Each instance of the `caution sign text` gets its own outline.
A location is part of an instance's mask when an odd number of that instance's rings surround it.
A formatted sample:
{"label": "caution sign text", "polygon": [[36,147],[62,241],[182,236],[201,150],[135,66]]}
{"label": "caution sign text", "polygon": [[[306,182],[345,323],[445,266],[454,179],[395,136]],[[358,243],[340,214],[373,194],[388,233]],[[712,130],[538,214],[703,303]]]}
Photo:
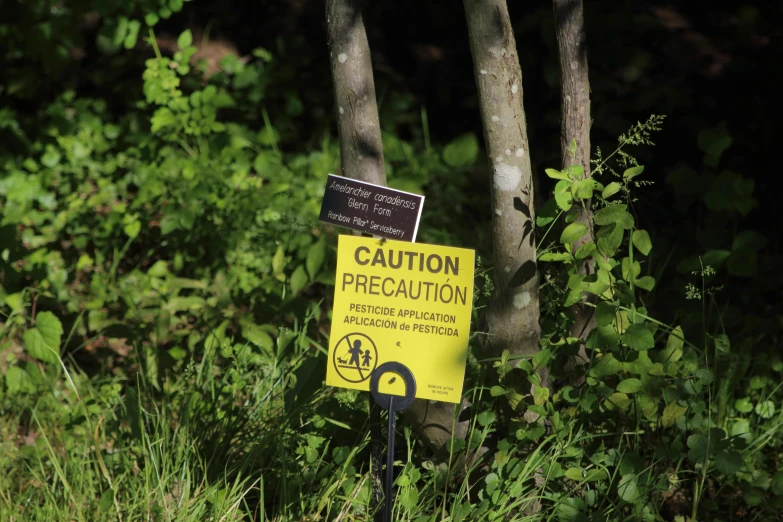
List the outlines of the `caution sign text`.
{"label": "caution sign text", "polygon": [[473,294],[474,268],[474,250],[340,235],[327,375],[327,385],[369,391],[369,376],[378,365],[391,361],[401,362],[411,370],[416,380],[416,397],[456,403],[460,400],[468,347]]}

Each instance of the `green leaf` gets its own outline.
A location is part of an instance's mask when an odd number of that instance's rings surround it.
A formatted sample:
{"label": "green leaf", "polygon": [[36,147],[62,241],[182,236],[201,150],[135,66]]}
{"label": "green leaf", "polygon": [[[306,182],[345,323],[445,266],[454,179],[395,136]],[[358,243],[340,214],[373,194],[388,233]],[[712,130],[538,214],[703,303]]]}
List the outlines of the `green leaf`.
{"label": "green leaf", "polygon": [[158,260],[148,269],[147,274],[150,277],[158,278],[162,278],[169,274],[168,262],[164,260]]}
{"label": "green leaf", "polygon": [[534,368],[538,369],[546,365],[553,355],[550,349],[546,348],[539,351],[533,356],[532,363]]}
{"label": "green leaf", "polygon": [[768,419],[774,416],[776,410],[775,403],[771,400],[766,400],[757,404],[755,410],[756,414],[763,418]]}
{"label": "green leaf", "polygon": [[554,221],[558,216],[560,211],[559,210],[557,202],[555,199],[548,199],[541,209],[536,214],[536,222],[537,226],[542,227]]}
{"label": "green leaf", "polygon": [[114,507],[114,493],[112,489],[108,489],[101,495],[98,506],[101,512],[107,512]]}
{"label": "green leaf", "polygon": [[598,225],[609,225],[625,219],[627,204],[610,204],[598,211],[594,216],[594,222]]}
{"label": "green leaf", "polygon": [[732,245],[732,251],[736,252],[739,251],[756,251],[760,250],[766,246],[768,242],[767,238],[758,232],[751,230],[746,230],[739,233],[734,239]]}
{"label": "green leaf", "polygon": [[642,384],[640,380],[636,378],[629,378],[622,381],[617,385],[616,390],[623,393],[636,393],[642,389]]}
{"label": "green leaf", "polygon": [[402,492],[398,493],[397,497],[401,507],[405,510],[409,512],[415,510],[418,504],[419,496],[418,489],[413,485],[409,487],[404,488]]}
{"label": "green leaf", "polygon": [[461,135],[444,147],[443,152],[443,159],[446,164],[454,168],[465,168],[474,164],[478,156],[479,150],[479,145],[476,136],[472,133]]}
{"label": "green leaf", "polygon": [[563,180],[568,180],[570,179],[567,173],[554,169],[548,168],[544,170],[549,178]]}
{"label": "green leaf", "polygon": [[746,396],[745,398],[737,399],[734,404],[736,410],[741,413],[748,413],[753,411],[753,406],[750,399]]}
{"label": "green leaf", "polygon": [[684,337],[681,326],[677,326],[670,334],[667,340],[666,346],[662,352],[660,352],[656,359],[660,363],[675,362],[681,359],[683,355]]}
{"label": "green leaf", "polygon": [[715,347],[718,353],[726,355],[731,353],[731,343],[729,337],[725,334],[720,334],[714,337]]}
{"label": "green leaf", "polygon": [[559,208],[564,211],[568,211],[572,205],[572,194],[570,193],[571,183],[570,181],[562,180],[556,184],[554,191],[554,198]]}
{"label": "green leaf", "polygon": [[546,252],[539,257],[539,261],[550,262],[559,262],[570,261],[571,257],[568,253],[558,252]]}
{"label": "green leaf", "polygon": [[130,20],[128,23],[128,32],[124,40],[123,44],[126,49],[132,49],[136,45],[141,24],[138,20]]}
{"label": "green leaf", "polygon": [[688,456],[691,460],[696,461],[703,459],[710,450],[710,446],[715,443],[714,440],[711,445],[706,436],[699,434],[693,434],[687,438],[687,445],[689,449]]}
{"label": "green leaf", "polygon": [[135,220],[130,223],[124,226],[124,231],[127,236],[131,239],[135,239],[138,235],[141,229],[141,224],[139,220]]}
{"label": "green leaf", "polygon": [[642,495],[638,488],[637,477],[635,474],[631,474],[622,477],[618,485],[618,494],[625,502],[634,503],[643,499]]}
{"label": "green leaf", "polygon": [[490,411],[483,411],[478,415],[476,419],[479,424],[484,427],[488,426],[494,422],[497,417],[495,413]]}
{"label": "green leaf", "polygon": [[179,224],[179,218],[177,214],[168,213],[170,214],[165,215],[161,221],[160,226],[162,235],[166,235],[178,229],[180,225]]}
{"label": "green leaf", "polygon": [[581,467],[571,467],[565,471],[565,477],[575,481],[580,482],[583,480],[583,471]]}
{"label": "green leaf", "polygon": [[642,324],[631,324],[621,336],[622,342],[628,346],[636,350],[647,350],[654,347],[654,339],[652,333]]}
{"label": "green leaf", "polygon": [[299,265],[294,271],[291,276],[290,281],[291,290],[294,295],[296,295],[306,286],[309,281],[306,270],[303,265]]}
{"label": "green leaf", "polygon": [[633,244],[644,256],[648,255],[652,247],[649,235],[645,230],[636,230],[633,232],[632,239]]}
{"label": "green leaf", "polygon": [[604,480],[608,478],[608,473],[603,469],[594,468],[589,470],[588,470],[584,479],[587,482],[592,482]]}
{"label": "green leaf", "polygon": [[644,170],[644,166],[636,166],[625,170],[623,174],[623,179],[628,181],[641,174]]}
{"label": "green leaf", "polygon": [[597,250],[603,255],[607,257],[612,257],[621,244],[624,236],[624,229],[618,225],[613,225],[608,233],[601,233],[603,230],[599,232],[599,236],[597,242]]}
{"label": "green leaf", "polygon": [[188,351],[180,347],[174,347],[167,350],[168,355],[174,360],[177,361],[183,360],[187,355]]}
{"label": "green leaf", "polygon": [[490,392],[490,393],[492,397],[496,397],[501,396],[506,394],[506,390],[502,387],[496,385],[491,387]]}
{"label": "green leaf", "polygon": [[594,242],[587,242],[578,248],[575,254],[575,259],[584,259],[592,255],[596,250],[596,246]]}
{"label": "green leaf", "polygon": [[165,304],[163,308],[171,313],[175,313],[181,311],[196,311],[204,308],[206,302],[204,298],[192,295],[190,296],[179,296],[173,297]]}
{"label": "green leaf", "polygon": [[61,155],[56,149],[51,146],[47,146],[46,151],[41,158],[41,163],[45,166],[51,168],[57,165],[61,159]]}
{"label": "green leaf", "polygon": [[622,186],[619,182],[610,182],[604,189],[602,193],[603,200],[609,198],[621,190]]}
{"label": "green leaf", "polygon": [[283,246],[279,245],[274,256],[273,255],[272,265],[273,275],[282,274],[285,268],[285,252]]}
{"label": "green leaf", "polygon": [[624,410],[628,408],[632,401],[625,393],[619,392],[612,393],[607,399],[606,402],[607,409],[612,409],[617,408],[621,410]]}
{"label": "green leaf", "polygon": [[593,192],[595,188],[596,184],[595,180],[589,178],[585,179],[579,179],[575,181],[572,187],[572,192],[577,199],[588,199],[592,198]]}
{"label": "green leaf", "polygon": [[643,277],[635,280],[634,283],[637,287],[648,291],[652,291],[655,285],[655,279],[651,276],[643,276]]}
{"label": "green leaf", "polygon": [[598,326],[610,326],[615,319],[617,308],[613,305],[607,302],[601,301],[596,307],[595,315]]}
{"label": "green leaf", "polygon": [[570,178],[575,180],[579,180],[584,177],[584,167],[580,165],[573,165],[567,168],[567,172]]}
{"label": "green leaf", "polygon": [[272,354],[274,349],[274,343],[270,335],[259,326],[249,322],[242,325],[242,336],[250,342],[257,346],[269,354]]}
{"label": "green leaf", "polygon": [[314,280],[322,267],[325,255],[325,242],[324,238],[322,238],[309,248],[306,259],[306,268],[311,280]]}
{"label": "green leaf", "polygon": [[28,354],[33,357],[44,362],[55,364],[58,362],[60,353],[60,343],[63,330],[60,320],[51,312],[46,311],[37,313],[35,327],[25,331],[23,338]]}
{"label": "green leaf", "polygon": [[698,147],[705,152],[704,163],[716,169],[724,151],[729,148],[733,141],[728,132],[725,121],[714,127],[705,129],[698,134]]}
{"label": "green leaf", "polygon": [[145,22],[148,26],[152,27],[156,25],[158,23],[159,19],[158,15],[155,13],[149,13],[145,15]]}
{"label": "green leaf", "polygon": [[[128,33],[128,21],[127,17],[122,16],[118,18],[116,27],[113,35],[111,41],[111,47],[115,50],[122,44],[126,37]],[[108,25],[106,28],[108,29]]]}
{"label": "green leaf", "polygon": [[584,223],[576,222],[567,226],[563,231],[560,238],[560,242],[563,244],[570,244],[579,239],[587,232],[587,227]]}
{"label": "green leaf", "polygon": [[17,312],[23,308],[24,304],[24,292],[18,292],[6,295],[3,300],[4,303],[11,308],[12,311]]}
{"label": "green leaf", "polygon": [[563,303],[563,307],[567,308],[581,301],[583,296],[581,287],[577,289],[572,289],[567,295],[565,300]]}
{"label": "green leaf", "polygon": [[753,439],[753,434],[751,429],[749,420],[744,418],[736,420],[731,428],[731,436],[742,439],[749,444]]}
{"label": "green leaf", "polygon": [[764,498],[764,491],[759,488],[750,486],[746,484],[743,484],[742,489],[743,499],[747,504],[751,506],[755,506],[760,505]]}
{"label": "green leaf", "polygon": [[663,411],[661,421],[664,428],[672,427],[677,421],[680,418],[684,415],[688,407],[679,405],[677,402],[672,402],[665,407]]}
{"label": "green leaf", "polygon": [[401,473],[395,482],[395,485],[399,487],[404,487],[410,485],[410,477],[405,473]]}
{"label": "green leaf", "polygon": [[617,373],[622,367],[622,363],[615,358],[611,353],[609,353],[599,358],[597,363],[590,369],[590,375],[598,379]]}
{"label": "green leaf", "polygon": [[191,46],[193,41],[192,33],[190,29],[188,29],[181,33],[177,40],[177,45],[180,50],[184,49]]}
{"label": "green leaf", "polygon": [[729,274],[742,277],[755,277],[758,272],[758,257],[756,251],[739,251],[734,253],[728,258],[727,267]]}
{"label": "green leaf", "polygon": [[631,259],[628,257],[624,257],[621,262],[621,275],[624,280],[629,281],[637,277],[641,271],[641,267],[640,263],[635,261],[631,264]]}
{"label": "green leaf", "polygon": [[774,495],[779,496],[783,496],[783,469],[775,473],[772,477],[770,487]]}
{"label": "green leaf", "polygon": [[33,391],[33,387],[29,376],[25,370],[17,366],[12,366],[7,369],[5,376],[5,382],[7,391],[10,396],[19,392]]}
{"label": "green leaf", "polygon": [[716,454],[715,461],[716,468],[722,473],[726,475],[734,475],[739,471],[743,464],[743,460],[740,454],[732,450],[723,450]]}
{"label": "green leaf", "polygon": [[641,407],[642,412],[647,419],[653,422],[657,420],[658,410],[658,405],[657,401],[650,396],[646,394],[637,395],[640,409]]}

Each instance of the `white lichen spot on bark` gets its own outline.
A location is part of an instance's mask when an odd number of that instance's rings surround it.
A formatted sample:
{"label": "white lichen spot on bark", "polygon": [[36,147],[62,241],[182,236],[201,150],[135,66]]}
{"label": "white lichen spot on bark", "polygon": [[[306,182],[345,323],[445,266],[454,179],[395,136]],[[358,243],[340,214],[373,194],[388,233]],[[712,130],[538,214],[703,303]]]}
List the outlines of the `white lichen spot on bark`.
{"label": "white lichen spot on bark", "polygon": [[577,61],[571,61],[570,63],[570,67],[572,70],[576,70],[577,69],[579,65]]}
{"label": "white lichen spot on bark", "polygon": [[513,303],[514,307],[518,309],[523,309],[529,305],[531,301],[531,296],[529,292],[525,291],[519,293],[514,296]]}
{"label": "white lichen spot on bark", "polygon": [[501,55],[504,56],[506,55],[506,50],[507,49],[503,48],[501,50]]}
{"label": "white lichen spot on bark", "polygon": [[512,84],[511,90],[512,94],[516,94],[518,91],[518,86],[515,82],[514,84]]}
{"label": "white lichen spot on bark", "polygon": [[483,69],[481,69],[480,72],[481,75],[485,75],[489,72],[487,70]]}
{"label": "white lichen spot on bark", "polygon": [[338,55],[338,59],[339,63],[346,63],[346,62],[348,58],[346,53],[341,53]]}
{"label": "white lichen spot on bark", "polygon": [[524,156],[524,151],[522,148],[518,148],[515,153],[516,157],[520,157],[520,158]]}
{"label": "white lichen spot on bark", "polygon": [[495,162],[498,163],[502,162],[503,158],[502,156],[498,156],[495,158]]}
{"label": "white lichen spot on bark", "polygon": [[509,149],[505,149],[505,152],[506,156],[510,156],[511,154],[511,150]]}
{"label": "white lichen spot on bark", "polygon": [[497,188],[502,191],[510,191],[516,189],[521,180],[522,175],[521,168],[503,163],[499,163],[494,170],[494,183]]}
{"label": "white lichen spot on bark", "polygon": [[344,110],[343,107],[339,107],[339,114],[344,114]]}
{"label": "white lichen spot on bark", "polygon": [[499,122],[500,120],[500,119],[497,115],[494,115],[490,117],[493,122]]}
{"label": "white lichen spot on bark", "polygon": [[505,267],[504,271],[507,273],[511,272],[510,271],[510,267]]}
{"label": "white lichen spot on bark", "polygon": [[496,207],[495,212],[498,216],[502,216],[502,210],[497,208]]}

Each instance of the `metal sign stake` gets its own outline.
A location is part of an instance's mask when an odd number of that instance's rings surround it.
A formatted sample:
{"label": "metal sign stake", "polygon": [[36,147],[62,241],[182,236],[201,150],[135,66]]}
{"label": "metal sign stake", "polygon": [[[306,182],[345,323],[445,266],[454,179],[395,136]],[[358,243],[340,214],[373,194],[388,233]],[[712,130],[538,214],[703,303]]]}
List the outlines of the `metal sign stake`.
{"label": "metal sign stake", "polygon": [[[392,495],[393,487],[393,471],[396,421],[396,413],[402,411],[412,403],[416,393],[416,385],[414,376],[408,367],[398,362],[388,362],[378,366],[370,376],[370,390],[374,399],[379,406],[388,412],[387,450],[385,492],[384,499],[384,522],[391,522],[393,499]],[[405,384],[405,396],[397,396],[379,392],[379,385],[381,377],[389,372],[401,377]]]}

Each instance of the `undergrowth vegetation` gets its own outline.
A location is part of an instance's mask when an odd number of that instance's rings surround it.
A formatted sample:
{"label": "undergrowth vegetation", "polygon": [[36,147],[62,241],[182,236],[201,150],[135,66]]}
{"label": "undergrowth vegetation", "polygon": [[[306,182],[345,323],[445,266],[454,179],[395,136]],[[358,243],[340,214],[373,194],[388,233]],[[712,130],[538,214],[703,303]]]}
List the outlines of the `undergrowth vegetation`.
{"label": "undergrowth vegetation", "polygon": [[[169,56],[156,43],[156,24],[182,9],[182,0],[103,5],[94,78],[88,89],[73,78],[51,92],[16,64],[34,58],[38,72],[63,72],[75,43],[72,24],[89,10],[61,12],[56,2],[37,0],[19,7],[28,23],[41,25],[48,51],[21,48],[18,37],[25,26],[0,32],[0,40],[11,45],[0,113],[0,419],[0,520],[274,520],[369,520],[367,394],[324,387],[337,231],[316,221],[326,175],[339,169],[339,148],[330,129],[329,110],[290,88],[298,71],[290,65],[297,48],[257,49],[243,59],[226,53],[217,73],[206,77],[191,31],[182,32]],[[578,168],[540,172],[555,183],[537,217],[542,294],[542,350],[530,360],[485,360],[481,354],[481,316],[491,291],[488,234],[476,234],[489,209],[480,179],[483,160],[474,133],[441,145],[430,137],[426,113],[410,95],[388,95],[383,148],[391,186],[427,195],[419,241],[473,247],[479,252],[473,332],[464,393],[472,404],[468,437],[451,441],[445,454],[429,451],[403,421],[397,439],[395,520],[645,520],[774,520],[783,508],[780,303],[766,293],[781,287],[767,238],[746,221],[757,204],[753,178],[720,167],[733,142],[725,125],[705,129],[692,144],[705,153],[702,163],[651,175],[633,156],[649,149],[664,120],[657,115],[630,128],[608,155],[597,152],[592,177],[584,179]],[[567,309],[589,294],[596,327],[583,343],[569,333],[573,319]],[[647,217],[653,181],[676,222],[669,227]],[[556,385],[525,396],[546,366]],[[594,209],[594,230],[574,220],[582,204]],[[102,71],[111,65],[129,76],[123,80]],[[586,276],[578,268],[587,259],[595,270]],[[150,43],[148,51],[136,49],[142,37]]]}

